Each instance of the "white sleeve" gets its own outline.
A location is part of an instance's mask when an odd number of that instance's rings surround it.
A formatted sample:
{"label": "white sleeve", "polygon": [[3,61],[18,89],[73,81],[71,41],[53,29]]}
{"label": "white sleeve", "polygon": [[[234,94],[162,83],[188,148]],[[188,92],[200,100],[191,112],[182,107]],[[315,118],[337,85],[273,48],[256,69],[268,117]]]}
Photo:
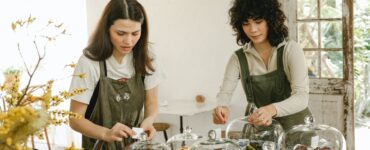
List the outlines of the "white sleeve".
{"label": "white sleeve", "polygon": [[[80,94],[71,97],[72,100],[75,100],[82,103],[89,104],[91,98],[96,85],[99,80],[100,73],[99,66],[99,62],[97,61],[93,61],[89,59],[85,56],[81,56],[78,62],[74,71],[70,87],[69,91],[70,90],[71,91],[78,88],[79,89],[87,89],[86,91]],[[87,75],[83,78],[78,77],[79,74],[83,74]]]}
{"label": "white sleeve", "polygon": [[222,84],[221,83],[220,89],[216,97],[218,105],[221,106],[228,106],[230,103],[233,93],[234,92],[240,77],[239,78],[240,71],[239,62],[237,57],[234,53],[230,58],[226,67]]}
{"label": "white sleeve", "polygon": [[149,90],[159,85],[166,77],[161,65],[158,59],[158,58],[153,51],[150,50],[149,53],[149,55],[152,60],[152,64],[155,71],[153,72],[148,69],[151,75],[146,75],[144,80],[145,90]]}
{"label": "white sleeve", "polygon": [[303,51],[300,47],[296,42],[290,41],[287,45],[283,56],[284,62],[284,69],[289,81],[290,81],[290,85],[292,90],[290,97],[280,102],[274,104],[277,110],[277,117],[287,116],[298,112],[303,110],[308,107],[309,93],[309,83],[308,70],[307,65],[305,61],[305,56]]}

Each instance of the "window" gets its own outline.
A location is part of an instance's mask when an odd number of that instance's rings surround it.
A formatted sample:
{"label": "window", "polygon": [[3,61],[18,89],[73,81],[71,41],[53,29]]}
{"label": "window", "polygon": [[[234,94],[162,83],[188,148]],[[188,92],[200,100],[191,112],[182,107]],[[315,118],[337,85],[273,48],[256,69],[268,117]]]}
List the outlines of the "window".
{"label": "window", "polygon": [[342,0],[297,0],[297,39],[301,46],[305,52],[307,64],[309,68],[309,75],[313,78],[343,78],[343,58],[342,17]]}

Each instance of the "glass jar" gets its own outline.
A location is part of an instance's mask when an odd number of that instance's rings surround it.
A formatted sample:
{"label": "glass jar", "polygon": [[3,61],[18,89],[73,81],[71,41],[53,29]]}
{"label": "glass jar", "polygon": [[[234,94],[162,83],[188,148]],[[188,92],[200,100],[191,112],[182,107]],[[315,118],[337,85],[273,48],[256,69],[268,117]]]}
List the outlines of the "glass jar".
{"label": "glass jar", "polygon": [[315,124],[314,118],[311,116],[305,117],[305,124],[295,126],[286,133],[286,146],[287,150],[346,150],[346,142],[341,132],[335,128],[327,125],[319,124]]}
{"label": "glass jar", "polygon": [[189,150],[191,145],[200,140],[201,140],[202,137],[195,134],[191,132],[192,130],[193,129],[188,126],[186,126],[184,132],[184,133],[179,134],[175,135],[172,137],[167,141],[167,145],[169,145],[170,146],[172,150]]}
{"label": "glass jar", "polygon": [[281,125],[276,120],[272,119],[272,124],[268,126],[259,126],[255,125],[248,121],[248,116],[244,117],[238,118],[230,122],[226,129],[226,138],[236,140],[239,145],[242,149],[251,150],[279,150],[284,148],[285,136],[284,131]]}
{"label": "glass jar", "polygon": [[147,135],[145,133],[141,133],[140,136],[139,141],[132,144],[129,148],[131,150],[171,150],[169,146],[163,143],[155,142],[147,140]]}
{"label": "glass jar", "polygon": [[208,133],[208,139],[204,139],[194,143],[190,148],[190,150],[241,150],[239,146],[235,141],[228,139],[216,138],[216,131],[214,130],[210,130]]}

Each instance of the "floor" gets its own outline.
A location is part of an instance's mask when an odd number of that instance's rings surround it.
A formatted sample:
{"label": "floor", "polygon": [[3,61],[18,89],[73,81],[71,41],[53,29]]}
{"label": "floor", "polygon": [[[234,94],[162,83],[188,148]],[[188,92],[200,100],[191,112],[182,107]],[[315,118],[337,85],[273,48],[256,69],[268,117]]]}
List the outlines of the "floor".
{"label": "floor", "polygon": [[367,122],[361,123],[361,125],[357,125],[355,129],[355,146],[356,150],[369,150],[370,142],[369,144],[370,134],[370,120],[365,121]]}

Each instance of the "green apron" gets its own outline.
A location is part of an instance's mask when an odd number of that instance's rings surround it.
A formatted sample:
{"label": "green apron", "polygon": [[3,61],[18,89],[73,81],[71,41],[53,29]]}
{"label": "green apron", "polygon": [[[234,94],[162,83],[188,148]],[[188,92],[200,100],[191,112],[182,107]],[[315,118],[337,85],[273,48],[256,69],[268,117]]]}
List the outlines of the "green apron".
{"label": "green apron", "polygon": [[[251,76],[249,71],[248,62],[243,49],[240,49],[235,52],[238,57],[241,71],[241,78],[242,84],[249,104],[250,103],[254,103],[258,107],[266,106],[267,105],[285,100],[291,96],[291,91],[290,83],[285,75],[283,63],[283,59],[284,45],[278,49],[277,54],[277,70],[266,74],[260,75]],[[280,123],[285,131],[288,131],[292,126],[300,124],[304,124],[304,117],[311,114],[310,110],[307,108],[299,112],[288,116],[273,118]]]}
{"label": "green apron", "polygon": [[[104,61],[99,63],[100,67],[100,76],[99,83],[95,89],[91,101],[94,97],[98,97],[97,98],[95,105],[90,102],[89,106],[92,105],[91,115],[84,116],[94,123],[98,125],[106,127],[110,129],[117,123],[119,122],[131,128],[134,127],[138,127],[142,120],[142,116],[141,112],[145,98],[145,91],[143,81],[143,77],[139,74],[137,74],[125,82],[120,81],[112,79],[107,77],[106,72],[106,66]],[[125,147],[134,142],[132,138],[126,138],[121,142],[115,142],[109,143],[102,149],[117,150],[121,150]],[[96,140],[85,136],[83,136],[82,145],[84,149],[91,150],[93,147]],[[98,92],[96,95],[96,91]]]}

